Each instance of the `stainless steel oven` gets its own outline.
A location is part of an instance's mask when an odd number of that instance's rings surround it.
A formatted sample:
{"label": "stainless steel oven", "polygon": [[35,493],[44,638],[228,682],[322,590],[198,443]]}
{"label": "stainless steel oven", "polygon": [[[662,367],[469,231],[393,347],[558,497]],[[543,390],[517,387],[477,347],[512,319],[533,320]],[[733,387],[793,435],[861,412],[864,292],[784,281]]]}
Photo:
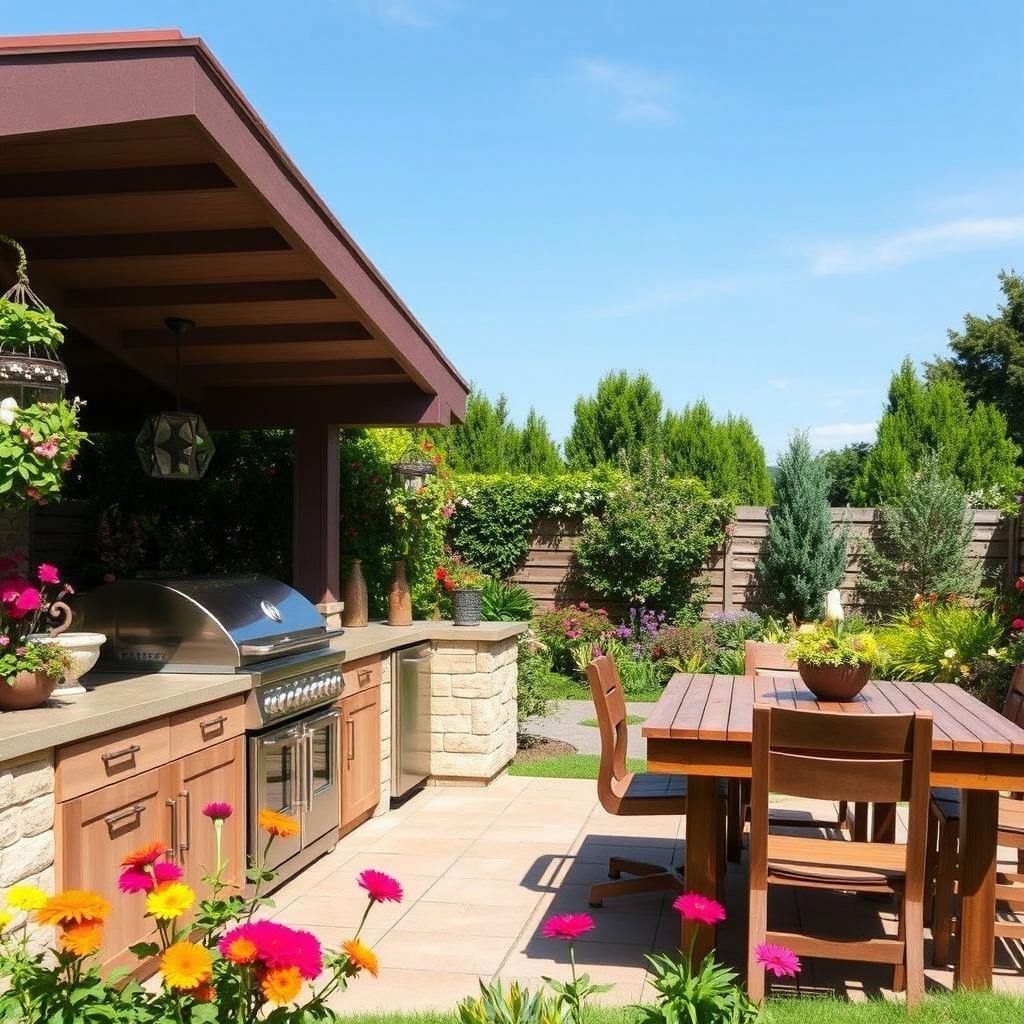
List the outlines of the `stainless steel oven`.
{"label": "stainless steel oven", "polygon": [[316,849],[316,855],[336,844],[340,809],[340,712],[335,708],[313,712],[278,726],[273,726],[249,736],[249,805],[252,810],[249,825],[249,848],[252,855],[260,854],[267,838],[258,827],[257,809],[267,808],[295,817],[300,823],[300,831],[294,838],[274,840],[268,867],[276,869],[286,866],[286,874],[292,874],[290,862],[297,857],[304,863],[311,857],[302,855]]}

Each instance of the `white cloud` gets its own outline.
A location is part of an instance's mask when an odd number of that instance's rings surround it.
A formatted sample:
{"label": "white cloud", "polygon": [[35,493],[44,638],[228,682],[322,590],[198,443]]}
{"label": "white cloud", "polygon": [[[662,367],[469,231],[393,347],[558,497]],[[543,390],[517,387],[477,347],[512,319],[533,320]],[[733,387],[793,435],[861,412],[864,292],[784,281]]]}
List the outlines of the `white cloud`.
{"label": "white cloud", "polygon": [[599,319],[614,319],[640,316],[696,301],[709,296],[733,293],[751,285],[752,281],[739,277],[717,277],[697,278],[675,284],[668,284],[654,287],[638,294],[634,298],[615,305],[599,309],[594,315]]}
{"label": "white cloud", "polygon": [[362,0],[361,5],[366,11],[384,19],[407,27],[418,28],[431,28],[446,16],[454,11],[458,5],[456,0]]}
{"label": "white cloud", "polygon": [[861,423],[843,422],[816,426],[811,428],[808,433],[811,441],[821,447],[826,447],[836,444],[844,445],[862,441],[874,441],[878,422],[870,421]]}
{"label": "white cloud", "polygon": [[582,58],[574,61],[572,77],[609,103],[615,117],[622,121],[665,123],[675,121],[679,89],[675,75],[650,71],[640,66],[598,58]]}
{"label": "white cloud", "polygon": [[990,248],[1024,241],[1024,216],[968,218],[944,221],[929,226],[901,231],[869,240],[830,243],[812,249],[811,271],[816,276],[829,276],[841,274],[866,273],[905,265],[948,253]]}

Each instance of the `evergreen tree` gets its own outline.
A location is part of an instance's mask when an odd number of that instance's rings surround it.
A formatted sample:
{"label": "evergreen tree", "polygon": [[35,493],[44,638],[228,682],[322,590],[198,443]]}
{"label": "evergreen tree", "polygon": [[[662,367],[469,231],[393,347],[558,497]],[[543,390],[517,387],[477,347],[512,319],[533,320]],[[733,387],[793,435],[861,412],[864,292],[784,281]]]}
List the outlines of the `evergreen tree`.
{"label": "evergreen tree", "polygon": [[764,449],[751,424],[745,417],[730,414],[725,421],[725,434],[732,452],[736,475],[735,495],[738,501],[750,505],[768,505],[772,498],[772,483],[766,460]]}
{"label": "evergreen tree", "polygon": [[880,422],[876,444],[865,461],[853,491],[855,503],[865,506],[898,503],[928,451],[937,451],[942,472],[955,476],[967,492],[995,489],[1012,493],[1020,476],[1015,464],[1020,450],[1008,436],[1005,417],[994,407],[981,402],[972,410],[962,385],[951,374],[938,374],[928,381],[921,381],[910,359],[906,359],[891,380],[887,405]]}
{"label": "evergreen tree", "polygon": [[865,462],[872,448],[871,443],[859,442],[848,445],[841,449],[823,452],[819,457],[826,472],[832,481],[829,492],[828,499],[832,508],[852,505],[854,489]]}
{"label": "evergreen tree", "polygon": [[585,469],[616,461],[621,450],[629,462],[634,463],[642,449],[655,454],[661,450],[661,428],[662,397],[649,377],[644,372],[633,378],[625,371],[611,372],[599,382],[595,396],[579,396],[574,407],[574,421],[565,446],[566,459],[571,469]]}
{"label": "evergreen tree", "polygon": [[833,531],[828,496],[830,481],[820,460],[813,457],[806,432],[793,435],[787,450],[779,460],[774,485],[774,500],[769,510],[767,535],[756,569],[756,579],[768,611],[779,616],[793,615],[799,622],[814,619],[822,615],[825,593],[838,586],[846,568],[847,530]]}
{"label": "evergreen tree", "polygon": [[938,452],[925,453],[921,467],[911,478],[901,504],[883,506],[878,513],[877,538],[860,545],[864,564],[860,582],[862,591],[887,607],[907,607],[915,594],[940,593],[973,596],[981,582],[980,564],[968,558],[973,531],[973,517],[965,491],[955,476],[943,472]]}
{"label": "evergreen tree", "polygon": [[551,438],[545,418],[541,416],[531,406],[522,430],[516,430],[511,442],[508,467],[510,471],[541,475],[554,475],[565,469],[556,442]]}
{"label": "evergreen tree", "polygon": [[1006,300],[995,316],[980,317],[969,314],[964,317],[963,332],[949,330],[948,335],[952,358],[939,361],[929,367],[929,377],[933,378],[945,372],[952,372],[962,383],[971,401],[989,403],[1001,411],[1007,420],[1010,437],[1019,445],[1024,446],[1024,278],[1012,272],[999,273],[1000,288]]}

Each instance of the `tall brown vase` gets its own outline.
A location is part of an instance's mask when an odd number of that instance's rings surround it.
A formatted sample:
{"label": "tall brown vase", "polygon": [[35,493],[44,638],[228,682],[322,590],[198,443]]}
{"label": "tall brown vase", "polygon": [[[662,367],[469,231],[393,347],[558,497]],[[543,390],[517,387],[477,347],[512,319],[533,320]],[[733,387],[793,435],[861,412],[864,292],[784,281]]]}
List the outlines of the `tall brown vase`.
{"label": "tall brown vase", "polygon": [[353,559],[346,582],[343,596],[344,606],[342,617],[342,625],[346,627],[364,627],[368,625],[368,596],[366,583],[361,568],[361,559]]}
{"label": "tall brown vase", "polygon": [[399,560],[394,563],[394,573],[388,596],[388,624],[392,626],[409,626],[412,622],[412,612],[411,595],[406,577],[406,568],[404,560]]}

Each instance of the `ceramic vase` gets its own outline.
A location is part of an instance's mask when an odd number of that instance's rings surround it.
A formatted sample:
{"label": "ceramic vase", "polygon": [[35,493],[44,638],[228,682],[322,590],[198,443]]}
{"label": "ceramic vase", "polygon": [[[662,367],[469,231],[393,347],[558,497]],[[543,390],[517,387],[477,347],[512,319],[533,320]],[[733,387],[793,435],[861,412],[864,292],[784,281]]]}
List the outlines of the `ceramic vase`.
{"label": "ceramic vase", "polygon": [[364,627],[368,625],[368,596],[366,583],[361,568],[361,559],[353,559],[351,567],[346,582],[343,596],[344,606],[342,616],[342,625],[349,628],[358,627]]}
{"label": "ceramic vase", "polygon": [[852,701],[860,692],[869,680],[872,667],[871,664],[831,666],[812,666],[803,661],[797,661],[800,677],[807,687],[821,702],[843,702]]}
{"label": "ceramic vase", "polygon": [[51,695],[59,681],[42,673],[23,671],[16,676],[13,686],[0,679],[0,711],[14,711],[40,707]]}
{"label": "ceramic vase", "polygon": [[406,576],[406,568],[404,559],[394,562],[394,573],[388,596],[388,624],[392,626],[407,626],[412,624],[412,610],[411,595]]}

